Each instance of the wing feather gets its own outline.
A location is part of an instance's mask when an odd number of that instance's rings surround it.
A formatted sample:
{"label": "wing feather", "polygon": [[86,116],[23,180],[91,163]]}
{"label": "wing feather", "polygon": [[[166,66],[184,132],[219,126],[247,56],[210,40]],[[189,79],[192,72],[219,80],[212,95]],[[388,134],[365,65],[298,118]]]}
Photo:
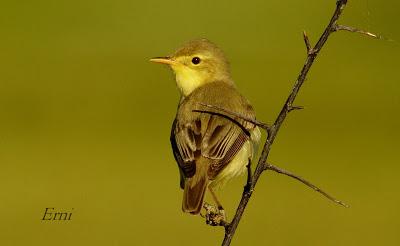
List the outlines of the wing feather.
{"label": "wing feather", "polygon": [[[207,90],[205,85],[203,89],[195,91],[191,94],[192,100],[185,99],[180,103],[176,119],[172,125],[171,134],[171,144],[173,149],[174,155],[179,167],[181,175],[181,188],[184,179],[192,177],[202,168],[206,168],[207,174],[210,180],[214,179],[235,156],[250,137],[249,131],[255,128],[253,124],[237,117],[233,117],[234,121],[227,117],[223,117],[223,115],[200,112],[193,111],[199,108],[199,101],[217,106],[223,101],[228,108],[225,109],[241,113],[246,113],[245,117],[255,117],[253,109],[241,95],[233,93],[234,88],[222,83],[214,86],[213,90]],[[228,98],[209,96],[216,91],[229,91],[232,98]],[[202,159],[201,164],[197,163],[200,158]]]}
{"label": "wing feather", "polygon": [[[193,171],[195,168],[197,157],[202,156],[210,159],[210,166],[208,170],[209,179],[215,178],[218,174],[233,158],[243,145],[249,138],[246,134],[240,127],[233,123],[228,119],[222,118],[218,116],[205,117],[204,119],[200,114],[198,118],[206,120],[201,120],[201,127],[204,131],[202,134],[200,130],[197,135],[195,127],[199,127],[199,121],[194,121],[194,124],[186,124],[183,127],[175,126],[175,142],[177,146],[177,152],[180,156],[181,163],[177,162],[185,178],[193,176]],[[207,127],[203,127],[205,124]]]}

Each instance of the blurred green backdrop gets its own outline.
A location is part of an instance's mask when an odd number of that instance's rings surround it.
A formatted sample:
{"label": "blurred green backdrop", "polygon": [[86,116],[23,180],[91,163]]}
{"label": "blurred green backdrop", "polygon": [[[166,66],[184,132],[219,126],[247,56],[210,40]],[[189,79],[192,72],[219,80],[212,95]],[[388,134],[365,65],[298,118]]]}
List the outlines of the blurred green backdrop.
{"label": "blurred green backdrop", "polygon": [[[169,54],[182,43],[192,38],[205,37],[221,45],[231,61],[234,79],[241,91],[255,106],[260,120],[272,122],[281,108],[304,61],[305,53],[301,32],[306,29],[314,44],[329,19],[336,1],[300,0],[276,1],[128,1],[124,0],[72,1],[3,1],[0,6],[0,245],[219,245],[223,236],[223,229],[208,227],[201,218],[181,213],[181,191],[178,185],[178,172],[169,147],[169,131],[179,97],[172,74],[168,69],[147,62],[150,57]],[[399,151],[400,91],[399,59],[400,53],[400,1],[351,0],[340,22],[379,33],[395,41],[375,40],[355,34],[342,32],[333,35],[318,58],[296,102],[306,110],[290,114],[273,147],[270,158],[273,163],[302,175],[351,205],[349,209],[339,207],[299,183],[274,173],[264,173],[249,204],[232,245],[400,245]],[[231,219],[241,194],[244,178],[233,182],[219,193]],[[74,208],[71,221],[41,221],[46,206],[69,211]]]}

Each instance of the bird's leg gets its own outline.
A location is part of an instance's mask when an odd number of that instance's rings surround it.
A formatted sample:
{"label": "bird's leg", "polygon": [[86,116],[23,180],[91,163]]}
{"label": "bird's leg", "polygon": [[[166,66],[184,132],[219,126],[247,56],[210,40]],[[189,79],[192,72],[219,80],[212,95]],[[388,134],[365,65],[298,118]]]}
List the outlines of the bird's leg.
{"label": "bird's leg", "polygon": [[219,210],[224,210],[215,193],[211,187],[212,186],[208,186],[208,188],[213,198],[213,199],[215,202]]}
{"label": "bird's leg", "polygon": [[224,226],[227,224],[225,211],[222,206],[213,190],[209,185],[208,188],[217,206],[217,207],[214,206],[207,203],[205,203],[203,207],[205,208],[206,212],[205,219],[206,217],[206,223],[213,226]]}

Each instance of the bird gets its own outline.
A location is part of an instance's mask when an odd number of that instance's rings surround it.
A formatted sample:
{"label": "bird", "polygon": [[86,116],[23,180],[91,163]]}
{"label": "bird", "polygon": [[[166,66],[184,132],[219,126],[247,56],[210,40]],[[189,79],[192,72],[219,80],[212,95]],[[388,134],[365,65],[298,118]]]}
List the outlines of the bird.
{"label": "bird", "polygon": [[[248,100],[240,94],[231,76],[230,65],[223,51],[215,44],[207,39],[202,38],[188,41],[169,56],[151,58],[152,62],[168,65],[174,73],[177,86],[181,94],[176,115],[171,128],[170,140],[174,158],[178,165],[180,176],[180,186],[183,190],[182,211],[194,215],[199,215],[204,204],[205,193],[208,189],[221,212],[223,208],[214,191],[224,186],[228,181],[245,173],[249,164],[257,151],[261,136],[260,127],[245,119],[255,119],[255,111]],[[231,113],[222,113],[222,111]]]}

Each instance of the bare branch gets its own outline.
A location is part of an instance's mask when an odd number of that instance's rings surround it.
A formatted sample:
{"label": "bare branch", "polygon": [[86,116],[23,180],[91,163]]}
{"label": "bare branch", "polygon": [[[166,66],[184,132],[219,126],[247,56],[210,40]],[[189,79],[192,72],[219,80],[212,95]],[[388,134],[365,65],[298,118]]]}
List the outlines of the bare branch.
{"label": "bare branch", "polygon": [[266,167],[265,166],[265,170],[271,170],[284,175],[288,176],[297,180],[301,182],[314,190],[318,192],[330,200],[334,202],[347,208],[349,207],[348,205],[341,201],[335,198],[324,191],[310,182],[300,176],[297,175],[278,167],[268,163]]}
{"label": "bare branch", "polygon": [[[263,129],[268,130],[270,129],[270,126],[267,124],[259,121],[255,119],[250,118],[236,112],[231,111],[214,105],[205,104],[203,103],[198,103],[201,105],[218,111],[224,113],[237,117],[245,121],[252,123],[257,126],[258,126]],[[197,112],[209,112],[211,111],[195,110],[193,111]]]}
{"label": "bare branch", "polygon": [[[270,128],[267,139],[265,143],[260,157],[252,178],[251,187],[250,189],[245,189],[233,219],[229,224],[225,226],[225,235],[221,246],[228,246],[231,242],[250,198],[260,176],[267,166],[267,160],[271,147],[282,124],[290,110],[297,95],[315,59],[329,37],[331,33],[336,31],[337,22],[343,11],[347,3],[347,0],[337,0],[336,4],[336,8],[329,22],[320,38],[313,48],[309,49],[305,62],[290,94],[287,99],[274,123]],[[306,46],[308,46],[309,42],[308,38],[305,38]]]}
{"label": "bare branch", "polygon": [[357,28],[352,27],[343,25],[336,25],[335,24],[334,31],[338,31],[342,30],[351,32],[360,33],[360,34],[368,36],[376,39],[380,39],[389,41],[393,41],[394,40],[388,39],[378,34],[370,33],[372,32],[362,30]]}

